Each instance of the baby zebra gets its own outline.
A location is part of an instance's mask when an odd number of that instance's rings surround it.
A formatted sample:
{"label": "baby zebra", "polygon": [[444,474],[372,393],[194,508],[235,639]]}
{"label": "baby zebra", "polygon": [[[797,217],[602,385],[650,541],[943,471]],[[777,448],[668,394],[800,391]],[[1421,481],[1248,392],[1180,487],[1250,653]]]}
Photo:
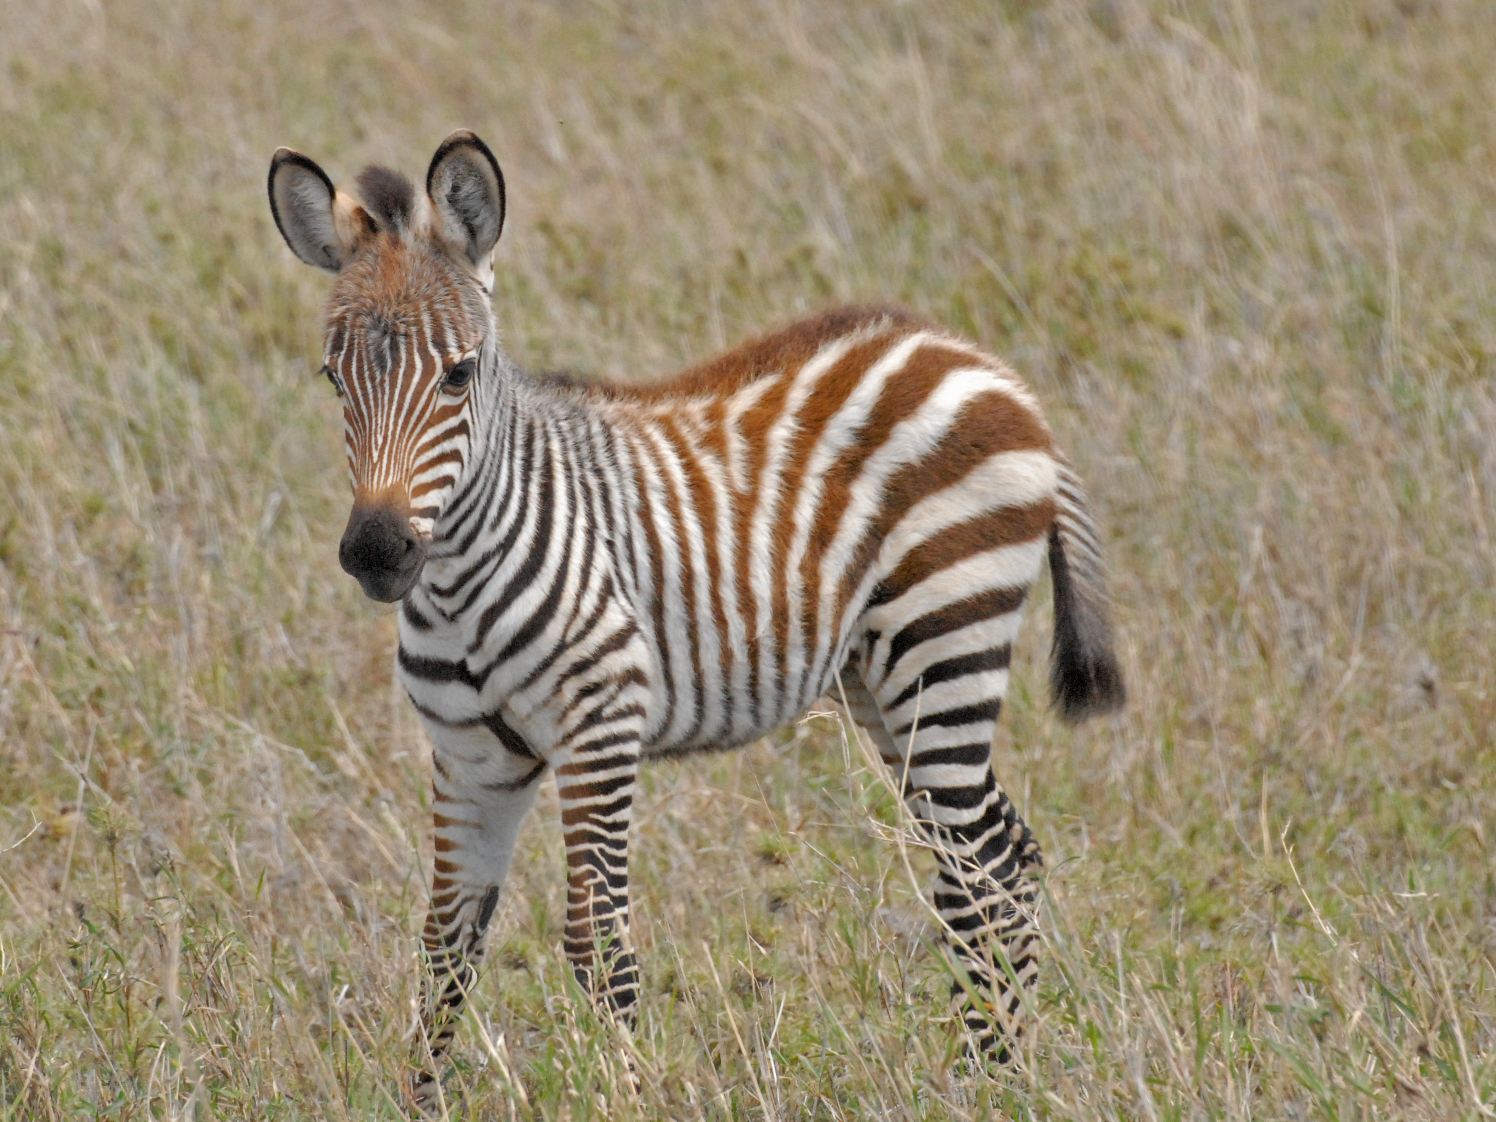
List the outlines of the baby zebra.
{"label": "baby zebra", "polygon": [[1047,556],[1055,592],[1052,695],[1068,721],[1117,709],[1125,695],[1106,614],[1099,549],[1082,493],[1028,389],[1002,361],[902,311],[850,308],[807,319],[666,380],[594,387],[526,376],[504,352],[491,306],[495,248],[505,217],[505,188],[497,161],[478,137],[461,130],[440,144],[419,191],[402,174],[372,166],[357,177],[361,202],[339,190],[313,161],[284,147],[274,154],[267,185],[276,223],[294,254],[336,276],[326,306],[324,373],[342,399],[353,503],[338,558],[371,599],[399,603],[399,674],[433,741],[435,862],[424,942],[430,965],[414,1095],[423,1108],[437,1101],[440,1064],[478,965],[522,821],[547,770],[558,784],[568,876],[564,948],[579,979],[613,1016],[633,1022],[640,982],[629,934],[628,839],[635,778],[642,759],[744,745],[797,718],[822,694],[843,701],[893,770],[938,859],[934,900],[965,978],[953,986],[953,1007],[981,1046],[1003,1054],[1024,987],[1036,977],[1033,907],[1039,847],[991,771],[989,755],[1023,603]]}

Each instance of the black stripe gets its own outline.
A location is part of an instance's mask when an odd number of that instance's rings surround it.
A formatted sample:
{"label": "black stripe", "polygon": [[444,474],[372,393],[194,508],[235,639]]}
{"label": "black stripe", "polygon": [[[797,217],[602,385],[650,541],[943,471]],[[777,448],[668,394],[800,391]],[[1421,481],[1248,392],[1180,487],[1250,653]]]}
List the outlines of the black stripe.
{"label": "black stripe", "polygon": [[[601,585],[597,592],[597,604],[578,632],[572,634],[570,628],[577,611],[585,600],[584,593],[577,596],[577,607],[559,639],[552,648],[519,685],[518,690],[523,690],[532,685],[551,668],[560,657],[590,636],[597,624],[612,602],[614,588],[612,576],[605,574]],[[588,563],[584,558],[581,583],[585,590],[587,582],[587,575],[590,571]]]}
{"label": "black stripe", "polygon": [[945,765],[978,766],[989,761],[991,753],[991,742],[984,741],[957,746],[931,749],[916,754],[909,760],[909,768],[911,772],[916,768]]}
{"label": "black stripe", "polygon": [[477,676],[470,671],[465,661],[452,661],[413,655],[402,644],[398,653],[398,659],[401,670],[413,677],[432,682],[458,682],[476,691],[481,690],[488,676],[487,671]]}
{"label": "black stripe", "polygon": [[539,779],[549,765],[546,761],[540,760],[534,768],[519,779],[511,782],[497,782],[480,784],[487,791],[514,793],[523,790]]}
{"label": "black stripe", "polygon": [[[629,743],[637,743],[639,738],[637,731],[628,731],[600,737],[595,740],[571,746],[570,751],[574,754],[579,755],[584,753],[595,754],[610,748]],[[633,758],[627,754],[619,754],[615,753],[610,758],[621,762]]]}
{"label": "black stripe", "polygon": [[631,620],[586,656],[569,666],[562,676],[563,680],[568,680],[589,672],[597,666],[605,657],[622,649],[639,633],[638,624]]}
{"label": "black stripe", "polygon": [[418,631],[428,631],[433,627],[433,622],[422,615],[415,605],[413,597],[407,596],[402,601],[402,613],[407,623],[414,629]]}
{"label": "black stripe", "polygon": [[[454,597],[480,572],[496,560],[508,555],[522,530],[527,517],[530,491],[529,478],[532,472],[535,452],[534,427],[527,424],[520,442],[519,453],[514,462],[518,469],[513,488],[499,490],[518,496],[508,534],[499,544],[485,551],[455,578],[449,586],[432,588],[434,593],[445,598]],[[494,520],[480,519],[475,521],[471,534],[462,543],[457,552],[457,556],[465,556],[485,528],[496,528],[499,520],[512,504],[506,501],[495,514]],[[484,580],[453,613],[454,617],[467,609],[487,584]]]}
{"label": "black stripe", "polygon": [[594,772],[602,771],[621,766],[621,758],[615,755],[608,756],[590,756],[578,759],[568,759],[565,765],[565,776],[562,777],[563,781],[569,781],[572,776],[582,775]]}
{"label": "black stripe", "polygon": [[[489,483],[505,464],[505,458],[489,455],[448,503],[449,514],[448,537],[458,539],[470,517],[478,515],[472,531],[459,539],[454,555],[464,555],[470,547],[484,524],[484,515],[490,511],[488,504],[496,495],[499,505],[496,513],[502,513],[517,492],[515,488],[505,489],[479,485]],[[516,442],[517,410],[509,408],[508,431],[496,437],[490,448],[497,448],[510,453],[518,446]]]}
{"label": "black stripe", "polygon": [[[1000,711],[1001,699],[993,698],[973,705],[959,707],[932,714],[921,714],[918,723],[920,729],[947,727],[956,727],[986,721],[995,721]],[[912,722],[903,726],[891,734],[896,738],[907,736],[915,726]]]}
{"label": "black stripe", "polygon": [[942,636],[966,626],[1012,612],[1022,605],[1027,593],[1027,587],[993,589],[943,607],[918,618],[899,631],[890,642],[889,654],[883,670],[884,679],[890,674],[901,657],[916,645]]}
{"label": "black stripe", "polygon": [[[947,788],[922,787],[917,790],[933,803],[944,809],[971,809],[980,805],[996,788],[995,778],[989,768],[982,785]],[[963,836],[969,836],[968,831],[975,835],[980,831],[971,831],[971,827],[962,827],[959,832]]]}
{"label": "black stripe", "polygon": [[924,689],[929,689],[938,684],[976,673],[1007,668],[1011,660],[1011,648],[1008,643],[996,647],[948,659],[932,664],[893,701],[886,708],[890,710],[896,709],[914,697]]}
{"label": "black stripe", "polygon": [[594,708],[573,723],[567,732],[566,740],[596,726],[620,720],[631,716],[643,718],[644,714],[644,707],[636,702],[614,709],[608,709],[613,699],[610,698]]}
{"label": "black stripe", "polygon": [[[557,613],[571,572],[571,545],[576,523],[576,504],[569,504],[566,527],[562,537],[561,552],[554,580],[545,598],[524,624],[514,632],[510,640],[498,654],[496,661],[502,664],[523,650],[541,634]],[[485,635],[480,621],[480,637],[475,642],[481,643]]]}
{"label": "black stripe", "polygon": [[[477,625],[477,635],[469,649],[475,651],[480,647],[487,634],[502,616],[535,580],[544,564],[555,522],[555,487],[554,458],[548,448],[541,462],[534,537],[527,545],[524,561],[498,597],[484,608]],[[518,534],[518,522],[510,539]]]}
{"label": "black stripe", "polygon": [[[538,757],[521,735],[506,722],[499,711],[496,710],[484,716],[482,723],[511,753],[537,760]],[[541,761],[543,767],[545,761]]]}

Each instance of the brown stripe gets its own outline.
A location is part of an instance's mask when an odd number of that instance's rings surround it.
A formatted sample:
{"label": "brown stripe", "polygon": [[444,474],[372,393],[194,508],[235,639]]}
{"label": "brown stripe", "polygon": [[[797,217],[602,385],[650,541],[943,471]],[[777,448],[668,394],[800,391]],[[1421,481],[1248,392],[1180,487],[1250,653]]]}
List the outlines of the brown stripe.
{"label": "brown stripe", "polygon": [[[688,495],[686,506],[697,515],[695,520],[702,533],[710,606],[718,637],[721,661],[718,670],[721,682],[729,681],[734,657],[728,638],[726,613],[722,602],[721,587],[722,575],[717,536],[717,495],[696,457],[694,449],[673,422],[666,422],[663,427],[674,445],[673,450],[681,467]],[[730,706],[730,691],[722,690],[719,696]],[[701,718],[705,717],[704,698]],[[721,435],[720,422],[716,430]]]}
{"label": "brown stripe", "polygon": [[739,418],[738,427],[747,451],[746,490],[738,492],[735,512],[738,598],[739,608],[746,625],[746,655],[748,662],[748,690],[754,724],[761,720],[759,669],[761,649],[757,626],[757,601],[752,587],[750,567],[753,516],[764,482],[762,475],[764,469],[767,431],[781,414],[789,385],[788,378],[781,377]]}
{"label": "brown stripe", "polygon": [[1004,391],[992,390],[970,398],[931,454],[896,470],[887,480],[881,496],[878,516],[870,520],[845,570],[839,590],[836,619],[840,619],[882,543],[899,518],[921,500],[952,485],[993,456],[1016,450],[1048,450],[1052,443],[1050,433],[1038,415]]}
{"label": "brown stripe", "polygon": [[870,607],[896,600],[916,584],[973,555],[1008,546],[1034,541],[1046,535],[1054,519],[1054,502],[1048,499],[1029,506],[1002,508],[986,512],[965,522],[941,530],[903,555],[893,572],[880,581],[869,603]]}
{"label": "brown stripe", "polygon": [[[816,525],[803,564],[816,573],[835,536],[841,518],[851,502],[851,492],[869,458],[886,444],[895,426],[922,410],[929,398],[950,371],[972,361],[969,355],[937,345],[926,345],[912,353],[902,370],[887,380],[857,439],[827,472]],[[867,549],[867,540],[879,523],[876,517],[866,529],[862,543],[854,550],[842,574],[832,626],[837,626],[854,591],[858,588],[877,551]],[[807,620],[807,627],[819,628],[819,598]]]}
{"label": "brown stripe", "polygon": [[727,470],[728,449],[725,426],[727,395],[723,395],[710,402],[705,411],[704,424],[694,430],[699,450],[715,459],[725,475]]}
{"label": "brown stripe", "polygon": [[[626,846],[627,828],[623,823],[603,822],[600,816],[611,816],[627,808],[632,802],[632,793],[625,791],[601,805],[586,804],[578,805],[570,803],[570,790],[565,793],[561,813],[561,820],[564,826],[587,825],[599,834],[607,835],[619,846]],[[564,844],[569,849],[573,847],[573,834],[563,833]]]}
{"label": "brown stripe", "polygon": [[467,419],[463,418],[459,423],[441,431],[436,431],[446,419],[439,416],[432,419],[432,423],[428,424],[422,434],[425,441],[416,447],[415,458],[419,461],[440,444],[460,436],[470,435],[470,429]]}
{"label": "brown stripe", "polygon": [[[897,339],[882,334],[851,348],[817,379],[795,418],[795,431],[782,460],[784,467],[776,488],[780,504],[771,526],[770,570],[773,587],[771,615],[775,646],[775,658],[781,701],[792,700],[794,691],[788,682],[788,642],[791,624],[788,605],[788,589],[793,576],[786,564],[795,529],[795,510],[811,455],[818,440],[871,366],[886,354]],[[816,597],[812,591],[804,597],[813,602]],[[806,588],[802,566],[802,589]],[[786,379],[791,382],[800,372]],[[807,639],[813,633],[806,629]]]}
{"label": "brown stripe", "polygon": [[924,326],[923,322],[901,308],[852,306],[832,310],[755,338],[707,362],[660,381],[628,384],[580,384],[589,392],[620,401],[654,401],[692,397],[727,397],[759,378],[801,368],[823,345],[880,322],[905,331]]}

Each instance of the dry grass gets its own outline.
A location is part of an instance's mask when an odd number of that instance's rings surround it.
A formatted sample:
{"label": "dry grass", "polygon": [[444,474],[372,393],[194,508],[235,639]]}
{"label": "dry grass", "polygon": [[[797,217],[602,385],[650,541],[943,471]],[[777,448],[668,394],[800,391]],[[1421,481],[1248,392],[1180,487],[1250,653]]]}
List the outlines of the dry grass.
{"label": "dry grass", "polygon": [[1067,732],[1046,713],[1040,683],[1047,610],[1028,633],[999,747],[1000,772],[1047,848],[1051,958],[1019,1069],[976,1085],[951,1078],[952,1034],[935,1020],[946,984],[918,903],[923,854],[900,855],[897,809],[880,778],[830,724],[812,723],[744,753],[652,768],[636,834],[637,927],[647,985],[633,1099],[609,1037],[570,991],[559,955],[560,863],[552,795],[529,825],[449,1094],[457,1118],[1477,1118],[1496,1106],[1496,603],[1496,24],[1480,0],[1158,2],[554,4],[501,12],[480,4],[35,2],[6,8],[0,62],[0,1119],[396,1117],[411,1027],[426,827],[424,741],[391,676],[393,627],[334,562],[346,501],[336,404],[315,370],[321,281],[283,251],[262,196],[269,152],[287,142],[346,177],[372,158],[418,170],[450,127],[473,126],[504,160],[512,199],[495,304],[514,351],[527,363],[630,374],[667,370],[798,311],[849,298],[902,300],[1007,354],[1036,386],[1107,524],[1133,704],[1117,721]]}

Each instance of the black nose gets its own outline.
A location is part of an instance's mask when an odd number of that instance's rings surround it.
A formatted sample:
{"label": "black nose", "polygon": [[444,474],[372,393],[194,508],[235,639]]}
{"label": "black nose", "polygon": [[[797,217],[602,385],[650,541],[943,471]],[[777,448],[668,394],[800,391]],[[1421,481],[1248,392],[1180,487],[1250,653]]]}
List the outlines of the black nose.
{"label": "black nose", "polygon": [[352,512],[340,544],[339,557],[342,568],[357,579],[366,595],[381,602],[391,602],[401,599],[415,582],[423,566],[425,550],[423,544],[411,528],[408,518],[393,510],[380,506],[356,506]]}

